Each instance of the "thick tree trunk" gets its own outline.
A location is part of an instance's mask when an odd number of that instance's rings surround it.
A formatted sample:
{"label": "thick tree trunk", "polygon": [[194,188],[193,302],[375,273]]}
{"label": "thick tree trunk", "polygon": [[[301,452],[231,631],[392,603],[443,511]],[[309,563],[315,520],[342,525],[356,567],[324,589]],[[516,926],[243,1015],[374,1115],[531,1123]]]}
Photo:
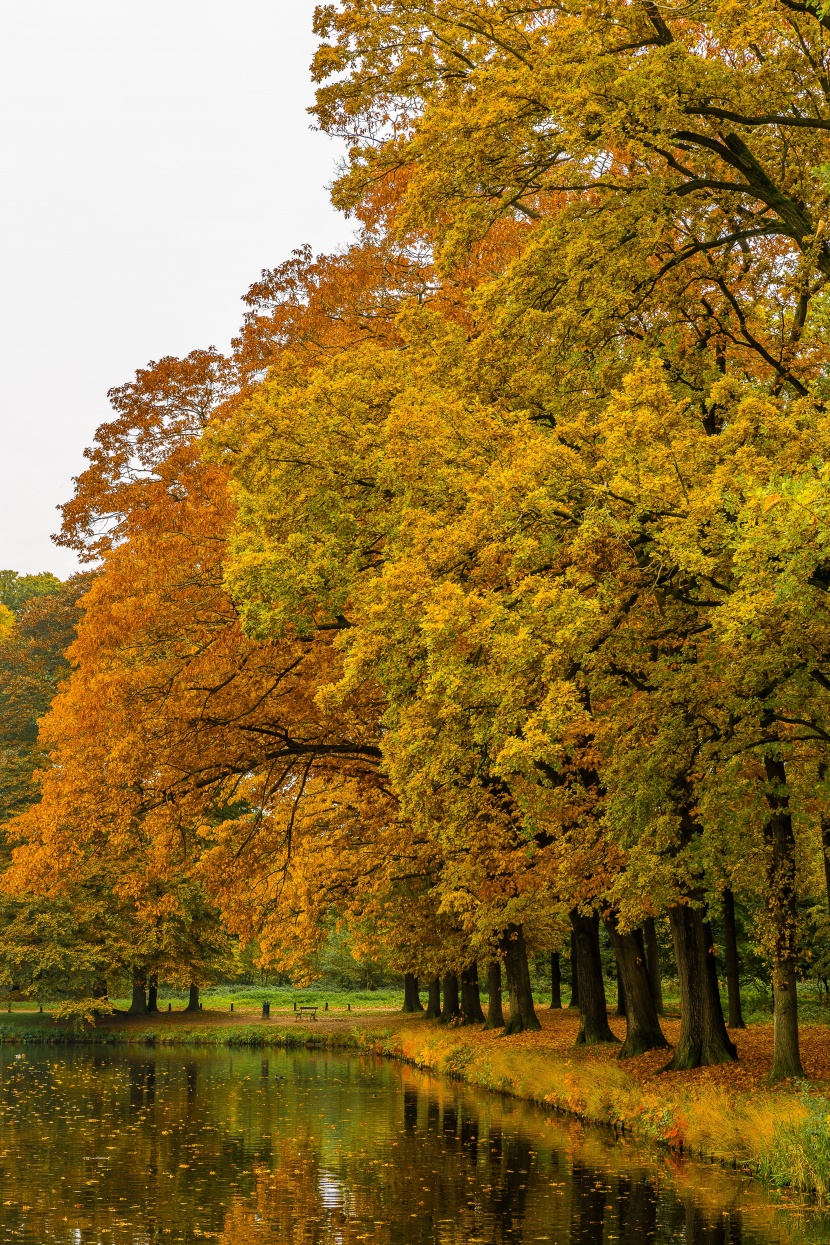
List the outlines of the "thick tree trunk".
{"label": "thick tree trunk", "polygon": [[443,976],[443,1005],[440,1017],[441,1023],[447,1023],[460,1018],[459,991],[458,977],[454,974],[448,973]]}
{"label": "thick tree trunk", "polygon": [[576,957],[580,1006],[580,1025],[576,1044],[591,1044],[619,1041],[609,1027],[600,953],[599,934],[599,916],[595,913],[585,917],[575,909],[569,914],[576,939]]}
{"label": "thick tree trunk", "polygon": [[158,1014],[158,980],[155,975],[149,978],[147,1000],[147,1010],[148,1014]]}
{"label": "thick tree trunk", "polygon": [[742,1029],[746,1028],[742,1013],[740,986],[740,978],[734,896],[730,888],[725,888],[722,898],[723,914],[725,936],[724,943],[729,1015],[728,1027],[732,1029]]}
{"label": "thick tree trunk", "polygon": [[571,980],[571,992],[569,1004],[569,1009],[579,1009],[580,1005],[579,998],[578,950],[576,936],[575,932],[572,929],[571,934],[570,958]]}
{"label": "thick tree trunk", "polygon": [[406,973],[404,976],[404,1001],[402,1010],[404,1014],[421,1013],[423,1009],[419,996],[418,979],[414,974]]}
{"label": "thick tree trunk", "polygon": [[[826,898],[828,906],[830,912],[830,817],[822,814],[821,819],[822,848],[825,882]],[[827,776],[827,765],[823,763],[818,766],[818,779],[823,782]]]}
{"label": "thick tree trunk", "polygon": [[541,1026],[534,1009],[526,947],[521,925],[509,925],[502,936],[501,947],[505,960],[510,1004],[509,1019],[505,1029],[506,1033],[516,1033],[528,1030],[540,1030]]}
{"label": "thick tree trunk", "polygon": [[561,989],[561,969],[559,952],[551,952],[550,958],[551,972],[551,995],[550,1010],[558,1010],[562,1008]]}
{"label": "thick tree trunk", "polygon": [[486,1020],[481,1006],[477,964],[475,962],[461,971],[461,1005],[462,1023],[467,1024],[484,1024]]}
{"label": "thick tree trunk", "polygon": [[426,1014],[426,1019],[439,1019],[441,1014],[441,993],[440,978],[434,977],[429,981],[428,990],[428,1002]]}
{"label": "thick tree trunk", "polygon": [[128,1015],[143,1015],[147,1013],[146,987],[146,976],[138,971],[134,971],[132,981],[132,996]]}
{"label": "thick tree trunk", "polygon": [[199,989],[198,985],[192,984],[189,987],[189,996],[187,1008],[185,1010],[188,1012],[197,1012],[200,1010],[199,1003]]}
{"label": "thick tree trunk", "polygon": [[487,1025],[488,1029],[504,1028],[505,1023],[502,1004],[502,981],[501,966],[498,961],[491,961],[488,968],[487,978],[488,982],[488,1004]]}
{"label": "thick tree trunk", "polygon": [[726,1031],[720,999],[714,958],[710,951],[711,939],[707,940],[701,910],[687,903],[673,905],[668,911],[677,963],[680,993],[681,1031],[677,1046],[666,1070],[682,1070],[731,1062],[737,1057],[736,1049]]}
{"label": "thick tree trunk", "polygon": [[664,1009],[659,951],[655,921],[653,917],[648,917],[644,923],[643,929],[649,978],[656,1011],[659,1016],[664,1015]]}
{"label": "thick tree trunk", "polygon": [[797,985],[797,902],[795,886],[795,843],[784,762],[767,756],[765,762],[767,781],[766,798],[770,813],[765,829],[770,858],[767,889],[770,921],[773,937],[774,1050],[771,1077],[777,1079],[803,1076],[799,1045]]}
{"label": "thick tree trunk", "polygon": [[625,989],[619,964],[617,961],[616,967],[617,997],[616,1016],[626,1016],[626,1004]]}
{"label": "thick tree trunk", "polygon": [[617,962],[618,974],[623,988],[626,1006],[626,1038],[618,1056],[622,1059],[636,1056],[648,1050],[665,1048],[668,1044],[661,1030],[650,985],[644,945],[641,932],[620,933],[614,915],[610,913],[605,922]]}

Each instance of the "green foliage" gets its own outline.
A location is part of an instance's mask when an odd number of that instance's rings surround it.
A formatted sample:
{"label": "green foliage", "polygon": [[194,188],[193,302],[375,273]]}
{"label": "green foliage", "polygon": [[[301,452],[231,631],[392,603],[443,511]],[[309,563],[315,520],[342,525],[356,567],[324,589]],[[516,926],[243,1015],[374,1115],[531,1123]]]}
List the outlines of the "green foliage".
{"label": "green foliage", "polygon": [[315,974],[322,987],[333,987],[345,990],[364,990],[369,993],[398,982],[399,976],[385,968],[377,959],[360,954],[356,949],[348,928],[338,928],[336,922],[331,922],[328,937],[316,957]]}
{"label": "green foliage", "polygon": [[43,572],[38,574],[22,575],[14,570],[0,570],[0,602],[17,614],[29,600],[37,597],[57,594],[61,588],[61,581],[54,575],[48,572]]}

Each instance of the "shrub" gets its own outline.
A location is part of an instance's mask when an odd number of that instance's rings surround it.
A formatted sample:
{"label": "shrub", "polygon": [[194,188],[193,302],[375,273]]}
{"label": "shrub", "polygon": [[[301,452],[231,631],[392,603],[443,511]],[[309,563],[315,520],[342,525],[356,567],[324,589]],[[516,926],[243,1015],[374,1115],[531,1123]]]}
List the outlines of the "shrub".
{"label": "shrub", "polygon": [[800,1119],[784,1121],[775,1126],[771,1142],[762,1151],[759,1168],[762,1178],[776,1187],[789,1187],[802,1192],[813,1192],[820,1203],[827,1204],[830,1191],[830,1102],[825,1098],[804,1094],[801,1100],[806,1112]]}

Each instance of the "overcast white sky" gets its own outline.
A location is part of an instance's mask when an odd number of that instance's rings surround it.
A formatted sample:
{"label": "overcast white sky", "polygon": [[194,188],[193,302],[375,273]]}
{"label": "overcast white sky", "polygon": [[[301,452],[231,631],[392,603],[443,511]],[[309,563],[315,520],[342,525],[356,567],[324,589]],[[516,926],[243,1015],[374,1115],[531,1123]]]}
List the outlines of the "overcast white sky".
{"label": "overcast white sky", "polygon": [[59,523],[55,506],[71,494],[71,477],[83,469],[83,450],[108,414],[107,391],[153,359],[207,345],[226,346],[242,319],[241,296],[263,268],[273,266],[305,241],[318,250],[331,250],[348,238],[352,227],[330,208],[326,189],[340,151],[330,139],[309,129],[312,0],[0,0],[0,567],[68,574],[75,559],[48,539]]}

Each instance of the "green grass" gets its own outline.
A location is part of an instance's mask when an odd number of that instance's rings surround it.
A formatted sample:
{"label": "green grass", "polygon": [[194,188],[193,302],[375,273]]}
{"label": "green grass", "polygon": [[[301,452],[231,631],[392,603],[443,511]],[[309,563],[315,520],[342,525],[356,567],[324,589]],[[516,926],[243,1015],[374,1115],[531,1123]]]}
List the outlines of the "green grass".
{"label": "green grass", "polygon": [[49,1004],[45,1005],[43,1014],[38,1013],[38,1005],[26,1002],[18,1002],[13,1004],[11,1010],[7,1010],[8,1006],[0,1010],[0,1026],[9,1025],[16,1027],[22,1025],[28,1025],[36,1028],[53,1025],[53,1019],[49,1011]]}
{"label": "green grass", "polygon": [[[203,989],[200,995],[205,1011],[229,1011],[232,1002],[236,1011],[261,1013],[263,1001],[270,1001],[272,1013],[293,1011],[293,1004],[315,1004],[323,1008],[327,1002],[329,1011],[399,1011],[403,1001],[402,985],[383,986],[375,990],[337,988],[319,984],[306,987],[223,984]],[[799,987],[799,1009],[801,1022],[830,1024],[830,1003],[820,996],[815,982],[800,982]],[[747,1023],[767,1023],[772,1017],[772,995],[760,982],[743,987],[742,996],[744,1017]],[[173,1011],[184,1010],[187,1004],[187,990],[162,987],[158,1004],[164,1012],[170,1002]],[[679,996],[676,981],[667,978],[664,982],[664,1000],[667,1012],[679,1011]],[[545,1007],[549,999],[549,982],[535,981],[534,996],[538,1006]],[[37,1012],[37,1003],[20,1001],[12,1004],[13,1012]],[[609,1008],[616,1007],[616,997],[612,982],[605,982]],[[129,1006],[129,997],[113,997],[114,1006],[126,1010]],[[563,982],[563,1002],[567,1007],[571,989]],[[426,1003],[426,989],[421,989],[422,1002]],[[486,1003],[487,995],[482,982],[482,997]],[[5,1010],[0,1004],[0,1022]],[[724,994],[723,1005],[726,1011],[727,1002]]]}
{"label": "green grass", "polygon": [[802,1098],[805,1113],[803,1118],[788,1120],[776,1124],[771,1141],[763,1149],[759,1165],[759,1174],[765,1182],[779,1188],[790,1188],[815,1195],[820,1204],[827,1205],[830,1192],[830,1100],[805,1093]]}
{"label": "green grass", "polygon": [[[316,1004],[322,1009],[327,1002],[329,1011],[399,1011],[403,1001],[402,985],[385,986],[372,990],[335,987],[318,984],[305,988],[240,984],[224,984],[203,989],[200,995],[205,1011],[229,1011],[232,1002],[236,1011],[261,1013],[263,1001],[270,1001],[272,1013],[293,1011],[293,1004]],[[772,993],[761,983],[745,984],[742,990],[743,1013],[747,1023],[767,1023],[772,1017]],[[801,1022],[830,1024],[830,1003],[820,996],[816,984],[809,981],[799,983],[799,1011]],[[170,1002],[173,1011],[184,1010],[187,1004],[187,990],[162,987],[158,1004],[164,1012]],[[679,1011],[679,996],[676,980],[664,979],[664,1000],[667,1012]],[[549,1000],[549,983],[538,979],[534,984],[534,997],[538,1006],[545,1007]],[[12,1004],[13,1012],[37,1013],[37,1003],[18,1001]],[[609,1008],[616,1007],[616,993],[612,982],[605,982]],[[125,1010],[129,1007],[129,998],[125,995],[112,1000],[115,1006]],[[563,982],[563,1003],[567,1006],[570,996],[570,987]],[[482,982],[482,998],[486,1003],[487,993]],[[426,1003],[426,989],[421,989],[421,1000]],[[6,1010],[0,1004],[0,1022]],[[725,1011],[728,1004],[724,993],[722,1001]]]}
{"label": "green grass", "polygon": [[[329,1012],[400,1010],[403,1002],[402,990],[396,987],[386,987],[371,991],[334,989],[321,986],[305,988],[284,987],[232,986],[223,985],[202,990],[199,996],[205,1011],[230,1011],[230,1003],[234,1004],[235,1011],[249,1011],[261,1013],[263,1001],[270,1001],[272,1013],[293,1012],[293,1005],[318,1005],[322,1010],[327,1003]],[[188,992],[164,989],[159,992],[159,1009],[165,1012],[170,1002],[173,1011],[184,1010],[187,1004]],[[112,999],[114,1007],[129,1008],[129,998]]]}

